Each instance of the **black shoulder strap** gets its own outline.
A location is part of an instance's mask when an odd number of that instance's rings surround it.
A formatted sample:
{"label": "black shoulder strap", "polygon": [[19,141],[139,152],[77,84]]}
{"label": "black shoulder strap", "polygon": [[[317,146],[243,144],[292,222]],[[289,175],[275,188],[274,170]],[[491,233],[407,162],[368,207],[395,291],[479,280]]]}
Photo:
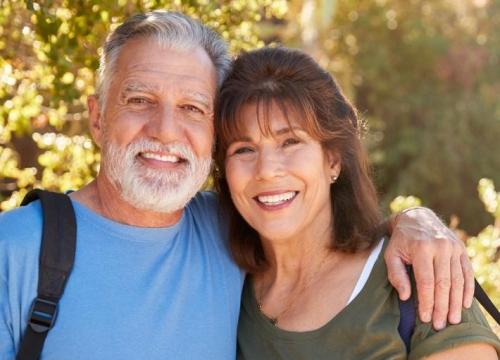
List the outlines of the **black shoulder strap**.
{"label": "black shoulder strap", "polygon": [[74,211],[69,197],[63,194],[50,192],[37,189],[27,194],[22,203],[23,206],[40,198],[43,212],[43,228],[39,262],[39,270],[37,296],[34,300],[29,314],[28,325],[25,331],[16,360],[37,360],[40,356],[47,333],[54,325],[57,314],[58,304],[73,266],[76,247],[76,221]]}
{"label": "black shoulder strap", "polygon": [[[413,290],[410,297],[408,300],[404,301],[399,300],[400,316],[400,322],[398,328],[399,334],[406,346],[408,354],[410,350],[411,335],[412,336],[416,320],[416,307],[414,297],[414,292]],[[500,326],[500,315],[498,310],[475,278],[475,289],[474,296],[478,301]]]}
{"label": "black shoulder strap", "polygon": [[[398,331],[405,345],[408,354],[410,352],[411,338],[413,334],[416,322],[417,314],[417,306],[415,296],[416,290],[412,284],[412,288],[410,296],[407,300],[404,301],[400,300],[398,295],[400,315],[400,321],[398,327]],[[406,270],[408,274],[414,282],[414,279],[411,265],[407,265]]]}
{"label": "black shoulder strap", "polygon": [[475,290],[474,295],[477,300],[492,317],[496,322],[499,326],[500,324],[500,314],[498,310],[479,283],[475,279]]}
{"label": "black shoulder strap", "polygon": [[415,299],[412,292],[411,296],[407,300],[403,301],[398,298],[399,302],[400,316],[400,321],[398,326],[398,330],[399,334],[405,345],[408,354],[410,350],[411,340],[414,331],[416,320],[416,308]]}

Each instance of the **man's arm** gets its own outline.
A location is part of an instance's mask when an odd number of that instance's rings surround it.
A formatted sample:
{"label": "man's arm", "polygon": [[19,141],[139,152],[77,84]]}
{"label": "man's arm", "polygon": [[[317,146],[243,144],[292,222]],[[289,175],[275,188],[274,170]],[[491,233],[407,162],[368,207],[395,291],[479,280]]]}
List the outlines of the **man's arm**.
{"label": "man's arm", "polygon": [[14,352],[14,348],[11,325],[9,309],[8,308],[8,297],[7,284],[1,275],[0,277],[0,359],[13,359],[15,355]]}
{"label": "man's arm", "polygon": [[446,320],[453,324],[460,323],[462,306],[467,308],[471,306],[474,293],[474,278],[472,266],[467,256],[464,244],[440,220],[430,209],[419,207],[406,210],[392,218],[388,221],[388,232],[392,234],[384,256],[387,266],[389,280],[399,293],[400,299],[405,300],[411,295],[410,281],[404,265],[412,264],[417,287],[418,297],[418,310],[420,319],[424,322],[432,321],[435,329],[443,329],[446,325]]}

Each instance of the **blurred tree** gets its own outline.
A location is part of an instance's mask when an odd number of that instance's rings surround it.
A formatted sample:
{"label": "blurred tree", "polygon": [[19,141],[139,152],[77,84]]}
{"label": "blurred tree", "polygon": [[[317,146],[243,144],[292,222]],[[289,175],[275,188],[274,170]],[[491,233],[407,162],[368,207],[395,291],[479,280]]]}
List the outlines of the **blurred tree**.
{"label": "blurred tree", "polygon": [[477,181],[483,177],[489,177],[500,183],[500,157],[495,149],[500,138],[500,70],[500,1],[496,0],[404,0],[365,0],[347,1],[321,0],[290,1],[287,26],[280,30],[284,42],[305,49],[334,74],[358,108],[370,127],[370,134],[367,140],[379,190],[385,206],[398,194],[413,194],[427,200],[427,204],[448,219],[454,213],[461,219],[461,226],[471,232],[479,231],[489,220],[475,194]]}
{"label": "blurred tree", "polygon": [[496,192],[493,182],[489,179],[482,178],[479,183],[478,189],[481,200],[488,213],[492,215],[494,223],[486,227],[476,236],[469,238],[468,243],[468,253],[472,261],[478,282],[482,285],[489,294],[493,294],[492,299],[496,306],[500,308],[500,291],[499,287],[500,281],[500,192]]}
{"label": "blurred tree", "polygon": [[390,204],[389,207],[392,214],[396,214],[406,209],[413,207],[417,207],[422,205],[421,199],[418,198],[414,196],[402,196],[400,195],[393,199]]}
{"label": "blurred tree", "polygon": [[245,1],[241,0],[221,1],[195,0],[188,1],[90,0],[77,2],[65,0],[41,1],[26,1],[4,0],[0,4],[0,211],[16,206],[29,188],[40,187],[62,191],[79,188],[92,179],[98,169],[99,155],[86,130],[86,97],[94,92],[95,77],[100,48],[108,32],[133,13],[157,9],[180,11],[199,19],[219,32],[229,43],[233,53],[263,45],[259,37],[259,24],[268,18],[282,18],[287,9],[286,1],[258,0]]}

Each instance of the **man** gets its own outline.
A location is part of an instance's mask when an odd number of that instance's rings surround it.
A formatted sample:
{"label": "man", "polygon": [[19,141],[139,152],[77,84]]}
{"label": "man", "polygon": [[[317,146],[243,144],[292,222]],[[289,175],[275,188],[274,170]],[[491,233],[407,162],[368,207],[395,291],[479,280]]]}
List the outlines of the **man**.
{"label": "man", "polygon": [[[214,98],[229,66],[226,45],[215,33],[182,14],[156,11],[131,17],[114,31],[106,41],[101,63],[98,97],[89,97],[90,128],[92,136],[103,152],[101,170],[94,181],[70,195],[77,216],[77,247],[74,267],[59,306],[60,310],[56,325],[48,334],[40,359],[234,359],[240,295],[244,275],[233,263],[224,243],[216,196],[210,193],[197,193],[209,173],[214,136],[212,123]],[[391,247],[386,256],[392,281],[404,297],[409,296],[409,286],[402,261],[414,263],[416,277],[420,287],[421,317],[428,322],[433,311],[435,324],[442,327],[447,315],[452,322],[459,321],[462,302],[471,302],[471,271],[461,244],[449,236],[443,236],[447,231],[429,211],[420,209],[402,214],[396,219]],[[39,202],[0,215],[0,359],[14,359],[27,323],[28,312],[36,293],[42,215]],[[450,277],[456,278],[450,292]],[[448,316],[448,302],[452,309]]]}

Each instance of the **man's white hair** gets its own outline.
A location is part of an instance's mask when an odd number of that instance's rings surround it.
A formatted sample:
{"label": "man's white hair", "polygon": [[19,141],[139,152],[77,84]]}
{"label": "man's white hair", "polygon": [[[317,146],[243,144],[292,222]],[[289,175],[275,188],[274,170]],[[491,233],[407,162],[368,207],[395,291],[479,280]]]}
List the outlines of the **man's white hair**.
{"label": "man's white hair", "polygon": [[128,41],[135,38],[153,39],[157,40],[160,46],[181,50],[188,50],[198,46],[205,50],[216,69],[218,87],[222,84],[228,72],[231,63],[226,42],[214,31],[192,18],[181,13],[158,10],[136,15],[129,18],[109,35],[103,47],[103,51],[100,59],[99,76],[97,90],[101,110],[104,111],[106,100],[113,76],[116,70],[116,64],[121,50]]}

